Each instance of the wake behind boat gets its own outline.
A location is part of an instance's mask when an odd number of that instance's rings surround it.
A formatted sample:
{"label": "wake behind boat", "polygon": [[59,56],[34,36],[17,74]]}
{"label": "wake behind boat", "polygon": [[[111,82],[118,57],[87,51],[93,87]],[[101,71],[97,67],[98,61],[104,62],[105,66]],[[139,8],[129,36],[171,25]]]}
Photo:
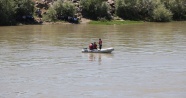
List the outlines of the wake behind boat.
{"label": "wake behind boat", "polygon": [[101,49],[95,49],[91,50],[87,48],[83,48],[82,51],[82,53],[110,53],[115,50],[113,49],[115,48],[110,47],[112,48],[106,48],[99,50]]}

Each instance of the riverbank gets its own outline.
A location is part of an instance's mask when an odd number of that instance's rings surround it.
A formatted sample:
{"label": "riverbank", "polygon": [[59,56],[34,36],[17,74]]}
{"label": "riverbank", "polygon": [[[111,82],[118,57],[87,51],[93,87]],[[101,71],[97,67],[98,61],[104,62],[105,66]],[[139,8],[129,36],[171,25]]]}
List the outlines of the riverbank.
{"label": "riverbank", "polygon": [[[116,20],[106,21],[100,21],[92,20],[84,18],[82,18],[79,24],[85,24],[100,25],[122,25],[137,24],[142,24],[148,21],[140,21],[126,20],[121,19],[117,20],[116,18]],[[55,22],[43,22],[42,25],[46,25],[59,24],[74,24],[72,23],[71,23],[63,21],[57,21]],[[165,22],[163,23],[168,23],[181,22],[185,23],[186,21],[172,21],[170,22]],[[156,23],[161,23],[159,22],[155,22]],[[149,22],[149,23],[153,23],[153,22]]]}
{"label": "riverbank", "polygon": [[[138,21],[124,20],[118,20],[104,21],[97,21],[84,18],[82,18],[79,24],[85,24],[100,25],[117,25],[132,24],[140,24],[145,22],[142,21]],[[45,22],[41,23],[44,25],[55,24],[74,24],[72,23],[71,23],[63,21],[57,21],[55,22]]]}
{"label": "riverbank", "polygon": [[[145,22],[142,21],[138,21],[124,20],[118,20],[104,21],[100,21],[92,20],[84,18],[82,18],[80,22],[77,24],[85,24],[100,25],[119,25],[134,24],[140,24]],[[16,25],[20,25],[18,26],[23,25],[46,25],[61,24],[74,24],[76,23],[72,23],[64,21],[52,21],[54,22],[50,21],[52,22],[42,21],[44,22],[40,22],[28,23],[19,23]]]}
{"label": "riverbank", "polygon": [[[145,21],[139,21],[125,20],[118,20],[104,21],[97,21],[84,18],[82,18],[79,24],[84,24],[99,25],[127,25],[138,24],[142,24],[147,22]],[[39,23],[40,22],[31,24],[25,23],[26,24],[21,23],[17,24],[20,26],[21,25],[49,25],[64,24],[73,24],[75,23],[71,23],[64,21],[59,21],[51,22],[47,22],[43,21],[45,22]],[[186,21],[173,21],[169,22],[165,22],[168,23],[181,22],[185,23]],[[155,22],[156,23],[161,23],[159,22]],[[149,22],[149,23],[153,23],[153,22]]]}
{"label": "riverbank", "polygon": [[[162,22],[181,21],[185,21],[186,17],[185,16],[186,13],[183,6],[186,3],[175,0],[171,1],[171,3],[161,2],[158,0],[154,0],[152,3],[151,1],[147,2],[139,1],[140,2],[135,1],[111,0],[102,0],[104,1],[96,0],[41,0],[8,0],[7,2],[5,1],[0,2],[1,7],[2,5],[2,9],[0,12],[1,16],[0,21],[0,26],[22,25],[55,24],[64,24],[62,23],[69,24],[71,23],[76,24],[88,23],[93,24],[103,24],[110,25],[115,24],[113,25],[130,24],[137,23],[140,21],[135,21],[133,20],[138,20],[150,22]],[[121,18],[121,21],[116,21],[115,17]],[[130,3],[127,5],[121,5],[125,3]],[[183,8],[178,11],[179,8]],[[176,4],[180,4],[176,6],[175,7]],[[100,20],[98,21],[93,21],[95,20]],[[88,18],[88,19],[85,19],[85,17]],[[126,20],[130,20],[131,21],[126,21]],[[113,20],[111,21],[108,20]]]}
{"label": "riverbank", "polygon": [[138,21],[124,20],[112,20],[110,21],[90,21],[89,24],[102,25],[118,25],[131,24],[136,24],[143,23],[143,21]]}
{"label": "riverbank", "polygon": [[[98,20],[98,21],[85,18],[82,15],[82,6],[80,6],[80,0],[72,0],[72,3],[76,6],[77,12],[76,14],[75,14],[78,20],[78,22],[70,22],[68,19],[72,17],[67,17],[67,19],[63,17],[61,20],[53,21],[52,22],[49,18],[49,20],[45,17],[43,17],[45,15],[46,15],[48,9],[45,8],[49,8],[52,4],[53,6],[54,1],[48,0],[40,1],[40,2],[37,0],[33,0],[35,3],[35,8],[39,10],[40,14],[41,17],[36,17],[39,16],[39,15],[36,16],[35,17],[36,21],[38,21],[39,25],[42,21],[42,24],[69,24],[73,23],[72,24],[76,23],[79,24],[93,24],[98,25],[96,24],[105,25],[117,25],[128,24],[132,24],[141,23],[141,21],[124,20],[118,17],[114,17],[113,14],[113,12],[111,16],[112,16],[112,17],[111,21],[108,20],[104,18],[101,18],[104,20]],[[106,3],[112,8],[113,8],[115,4],[114,0],[106,0]],[[113,11],[108,11],[111,12]]]}
{"label": "riverbank", "polygon": [[[54,24],[73,24],[75,23],[70,23],[65,21],[61,21],[51,22],[45,22],[45,21],[41,24],[45,25]],[[92,21],[94,21],[89,19],[83,18],[81,19],[79,24],[88,24]]]}

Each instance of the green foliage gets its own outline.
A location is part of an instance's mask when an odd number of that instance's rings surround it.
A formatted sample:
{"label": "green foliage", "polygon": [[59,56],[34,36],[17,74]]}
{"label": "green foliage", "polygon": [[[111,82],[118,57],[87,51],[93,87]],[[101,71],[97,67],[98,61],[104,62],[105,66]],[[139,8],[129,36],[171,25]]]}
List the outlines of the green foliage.
{"label": "green foliage", "polygon": [[80,4],[82,7],[82,12],[83,16],[88,18],[97,20],[103,18],[107,19],[111,19],[111,14],[109,12],[110,6],[104,1],[106,0],[81,0],[80,3]]}
{"label": "green foliage", "polygon": [[101,6],[100,7],[100,11],[98,11],[98,19],[103,18],[110,20],[112,18],[111,15],[108,11],[109,11],[110,7],[106,2],[102,2]]}
{"label": "green foliage", "polygon": [[15,18],[14,20],[15,12],[14,4],[13,0],[0,0],[0,25],[14,25],[15,23]]}
{"label": "green foliage", "polygon": [[54,3],[53,8],[56,12],[57,15],[71,16],[72,18],[74,16],[76,11],[75,6],[73,3],[66,1],[66,2],[59,0],[58,1]]}
{"label": "green foliage", "polygon": [[116,0],[116,15],[117,15],[122,18],[124,19],[135,20],[149,20],[151,15],[152,15],[153,9],[158,5],[158,1],[154,0]]}
{"label": "green foliage", "polygon": [[151,17],[152,17],[153,11],[160,3],[158,0],[140,0],[138,1],[136,6],[138,7],[136,8],[137,10],[138,15],[136,16],[140,17],[137,19],[141,20],[150,21]]}
{"label": "green foliage", "polygon": [[[122,18],[126,20],[136,20],[155,21],[160,21],[162,22],[174,20],[186,20],[186,0],[115,0],[115,16],[121,17]],[[0,0],[0,25],[14,25],[22,20],[22,18],[24,22],[23,16],[29,15],[32,16],[34,12],[34,5],[33,0]],[[99,20],[103,22],[107,22],[112,19],[112,17],[110,13],[111,6],[107,4],[107,0],[80,0],[80,6],[82,9],[82,13],[83,17],[90,18],[90,19]],[[76,8],[74,4],[70,1],[62,0],[58,0],[54,2],[54,3],[48,10],[46,15],[44,15],[44,19],[48,21],[55,21],[63,17],[60,16],[67,16],[74,17],[76,12]]]}
{"label": "green foliage", "polygon": [[74,17],[74,16],[76,12],[75,5],[71,2],[67,1],[65,2],[61,0],[59,0],[55,2],[54,3],[49,9],[47,12],[48,13],[44,16],[44,20],[49,21],[56,21],[57,20],[59,16],[67,16]]}
{"label": "green foliage", "polygon": [[[184,0],[150,0],[116,0],[116,15],[124,19],[134,20],[138,20],[155,21],[171,21],[172,19],[172,14],[175,20],[177,18],[180,16],[182,19],[186,12],[185,5],[186,7],[186,0],[183,4]],[[177,7],[178,6],[180,7]]]}
{"label": "green foliage", "polygon": [[33,14],[34,10],[34,3],[30,0],[14,0],[16,5],[16,15],[18,16],[31,15]]}
{"label": "green foliage", "polygon": [[33,13],[34,5],[32,1],[30,0],[0,0],[0,25],[15,25],[18,21],[15,20],[19,17],[22,17],[24,15],[32,15]]}
{"label": "green foliage", "polygon": [[176,20],[185,20],[186,18],[186,0],[167,0],[163,1],[163,2],[168,9],[170,9],[173,14],[173,19]]}
{"label": "green foliage", "polygon": [[[117,0],[116,3],[116,15],[117,15],[122,18],[125,18],[126,10],[126,8],[127,10],[126,5],[124,0]],[[127,16],[126,15],[126,17],[127,17]]]}
{"label": "green foliage", "polygon": [[51,6],[48,10],[46,15],[44,15],[43,20],[46,21],[56,21],[57,19],[57,14],[56,10],[52,7]]}
{"label": "green foliage", "polygon": [[158,5],[154,10],[153,13],[152,17],[153,15],[153,21],[162,22],[167,22],[172,20],[172,12],[170,10],[166,9],[164,5],[162,4]]}

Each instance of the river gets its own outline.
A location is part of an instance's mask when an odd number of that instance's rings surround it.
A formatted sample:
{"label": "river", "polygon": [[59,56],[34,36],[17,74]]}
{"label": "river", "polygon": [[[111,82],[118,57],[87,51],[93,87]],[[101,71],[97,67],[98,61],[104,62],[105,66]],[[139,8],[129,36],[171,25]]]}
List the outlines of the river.
{"label": "river", "polygon": [[[126,25],[98,25],[80,24],[81,25],[72,24],[38,25],[12,26],[0,27],[0,98],[186,98],[186,25],[185,27],[186,22],[171,22],[169,23],[149,23]],[[81,49],[87,47],[92,42],[97,42],[100,37],[103,42],[103,48],[113,47],[115,50],[110,54],[101,54],[81,53]]]}

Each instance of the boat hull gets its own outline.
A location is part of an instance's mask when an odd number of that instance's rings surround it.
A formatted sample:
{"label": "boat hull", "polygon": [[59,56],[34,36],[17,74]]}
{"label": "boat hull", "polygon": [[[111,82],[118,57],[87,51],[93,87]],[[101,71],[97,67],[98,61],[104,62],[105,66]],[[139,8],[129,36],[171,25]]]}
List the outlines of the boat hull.
{"label": "boat hull", "polygon": [[107,48],[103,49],[99,50],[101,49],[96,49],[90,50],[86,48],[83,48],[82,51],[82,53],[110,53],[115,50],[113,49],[115,48]]}

